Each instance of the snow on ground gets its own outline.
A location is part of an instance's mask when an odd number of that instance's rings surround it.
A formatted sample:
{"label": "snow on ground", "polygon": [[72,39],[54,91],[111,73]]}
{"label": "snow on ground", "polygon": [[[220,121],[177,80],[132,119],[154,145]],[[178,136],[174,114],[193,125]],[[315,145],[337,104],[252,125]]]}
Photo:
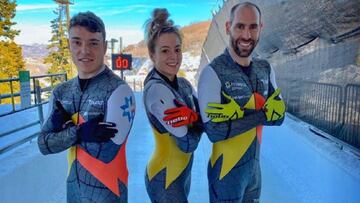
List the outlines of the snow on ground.
{"label": "snow on ground", "polygon": [[[358,193],[360,186],[360,159],[354,155],[342,150],[334,143],[324,138],[311,133],[308,129],[309,125],[295,119],[291,119],[289,115],[282,127],[275,127],[265,128],[264,132],[261,156],[261,160],[264,178],[264,184],[263,197],[268,196],[270,199],[263,199],[265,203],[273,197],[270,194],[266,195],[269,191],[274,190],[273,186],[282,188],[281,193],[279,190],[273,191],[283,196],[288,197],[283,193],[293,194],[288,196],[301,202],[360,202],[360,194]],[[266,183],[266,179],[270,179],[271,185],[267,191],[266,187],[270,185]],[[270,176],[266,177],[269,171],[273,171]],[[290,200],[280,202],[295,202]],[[279,201],[269,201],[273,203]]]}
{"label": "snow on ground", "polygon": [[[261,152],[262,184],[262,191],[261,202],[283,202],[287,203],[306,202],[323,202],[327,203],[336,202],[360,202],[360,158],[341,149],[334,143],[309,131],[310,126],[288,115],[281,127],[265,127]],[[0,191],[0,202],[66,202],[65,182],[66,178],[66,153],[44,156],[38,152],[36,140],[3,154],[0,155],[0,181],[2,189]],[[137,109],[134,124],[127,143],[127,161],[130,174],[129,179],[129,202],[140,203],[149,202],[144,183],[145,168],[154,148],[154,142],[150,126],[146,117],[141,98],[142,93],[136,93]],[[212,146],[204,133],[202,139],[196,152],[192,172],[192,181],[189,199],[189,203],[208,202],[207,181],[207,164]],[[33,119],[34,115],[30,113],[25,113],[21,116],[9,119],[7,125],[22,119]]]}

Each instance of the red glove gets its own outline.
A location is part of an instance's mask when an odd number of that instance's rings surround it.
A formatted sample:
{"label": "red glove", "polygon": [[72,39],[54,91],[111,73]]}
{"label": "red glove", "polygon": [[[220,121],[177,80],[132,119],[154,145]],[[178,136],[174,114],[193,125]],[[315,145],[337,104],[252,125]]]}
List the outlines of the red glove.
{"label": "red glove", "polygon": [[168,109],[163,113],[166,115],[163,119],[163,121],[165,121],[167,125],[171,125],[173,127],[178,127],[191,124],[197,121],[198,120],[198,116],[196,112],[184,104],[180,102],[176,99],[174,99],[174,102],[177,107],[169,109]]}

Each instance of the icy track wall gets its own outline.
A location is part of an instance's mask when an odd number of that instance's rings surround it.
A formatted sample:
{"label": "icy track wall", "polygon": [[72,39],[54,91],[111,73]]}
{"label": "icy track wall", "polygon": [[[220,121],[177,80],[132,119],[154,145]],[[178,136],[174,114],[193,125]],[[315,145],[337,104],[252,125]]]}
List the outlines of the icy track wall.
{"label": "icy track wall", "polygon": [[22,202],[41,203],[52,203],[59,202],[59,198],[64,197],[65,187],[66,189],[67,167],[66,152],[45,156],[39,153],[36,140],[29,144],[25,144],[9,154],[9,155],[0,157],[0,163],[3,163],[0,167],[0,181],[1,185],[0,198],[0,203],[18,203]]}
{"label": "icy track wall", "polygon": [[[360,23],[360,4],[358,0],[304,0],[300,1],[294,0],[271,0],[263,1],[255,0],[250,1],[258,5],[262,12],[262,20],[264,24],[259,43],[253,54],[257,57],[267,59],[272,65],[276,72],[278,85],[282,88],[282,94],[286,100],[289,112],[339,139],[348,143],[356,148],[360,148],[360,137],[355,135],[360,134]],[[204,43],[198,74],[205,65],[224,50],[228,42],[228,37],[225,32],[225,22],[229,17],[231,6],[243,1],[228,0],[224,2],[222,7],[215,13],[206,39]]]}

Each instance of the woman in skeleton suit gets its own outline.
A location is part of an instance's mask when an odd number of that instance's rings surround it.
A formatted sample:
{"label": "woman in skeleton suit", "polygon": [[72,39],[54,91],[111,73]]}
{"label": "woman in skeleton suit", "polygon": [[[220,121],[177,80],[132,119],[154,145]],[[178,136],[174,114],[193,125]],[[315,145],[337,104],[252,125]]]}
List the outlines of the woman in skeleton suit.
{"label": "woman in skeleton suit", "polygon": [[155,9],[152,14],[152,18],[146,22],[146,36],[149,55],[154,65],[154,67],[147,76],[144,83],[144,101],[146,112],[152,127],[155,140],[155,149],[146,169],[145,181],[148,194],[152,202],[187,202],[187,197],[189,193],[191,177],[191,170],[193,158],[193,152],[197,147],[201,135],[203,131],[198,108],[196,95],[191,85],[186,79],[176,76],[182,61],[182,38],[178,29],[168,18],[169,14],[166,9]]}

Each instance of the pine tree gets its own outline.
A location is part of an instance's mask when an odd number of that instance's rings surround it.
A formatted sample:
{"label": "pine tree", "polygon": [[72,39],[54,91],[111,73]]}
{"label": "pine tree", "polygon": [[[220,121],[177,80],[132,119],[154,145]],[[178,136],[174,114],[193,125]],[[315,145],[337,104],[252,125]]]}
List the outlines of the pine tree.
{"label": "pine tree", "polygon": [[50,43],[47,48],[50,50],[49,55],[44,59],[44,63],[52,64],[50,68],[49,67],[48,73],[59,73],[63,72],[67,73],[67,78],[73,78],[72,67],[70,57],[70,52],[68,48],[68,43],[66,33],[67,33],[66,24],[62,19],[62,16],[64,7],[60,5],[54,12],[57,16],[57,18],[53,19],[51,22],[52,33],[52,37],[49,41]]}
{"label": "pine tree", "polygon": [[21,47],[17,45],[14,41],[15,36],[17,36],[21,31],[13,29],[11,27],[17,23],[11,21],[15,16],[16,10],[16,5],[15,1],[4,0],[0,0],[0,58],[0,70],[2,77],[6,78],[11,77],[15,77],[18,75],[18,71],[24,69],[24,62],[22,56],[22,51]]}
{"label": "pine tree", "polygon": [[[18,30],[12,29],[12,26],[17,24],[11,20],[15,17],[16,11],[16,2],[8,0],[0,0],[0,79],[4,79],[18,76],[18,71],[24,69],[24,61],[22,55],[22,51],[21,47],[14,42],[14,38],[21,32]],[[9,83],[0,83],[0,94],[10,93],[10,87]],[[14,87],[14,92],[19,92],[19,86],[17,82]],[[1,101],[1,103],[7,103],[11,101],[8,99]]]}
{"label": "pine tree", "polygon": [[15,17],[16,10],[16,3],[15,1],[5,0],[0,0],[0,39],[6,38],[4,39],[9,39],[12,41],[14,40],[15,36],[19,35],[17,34],[21,31],[12,29],[11,27],[17,23],[11,21],[11,19]]}

